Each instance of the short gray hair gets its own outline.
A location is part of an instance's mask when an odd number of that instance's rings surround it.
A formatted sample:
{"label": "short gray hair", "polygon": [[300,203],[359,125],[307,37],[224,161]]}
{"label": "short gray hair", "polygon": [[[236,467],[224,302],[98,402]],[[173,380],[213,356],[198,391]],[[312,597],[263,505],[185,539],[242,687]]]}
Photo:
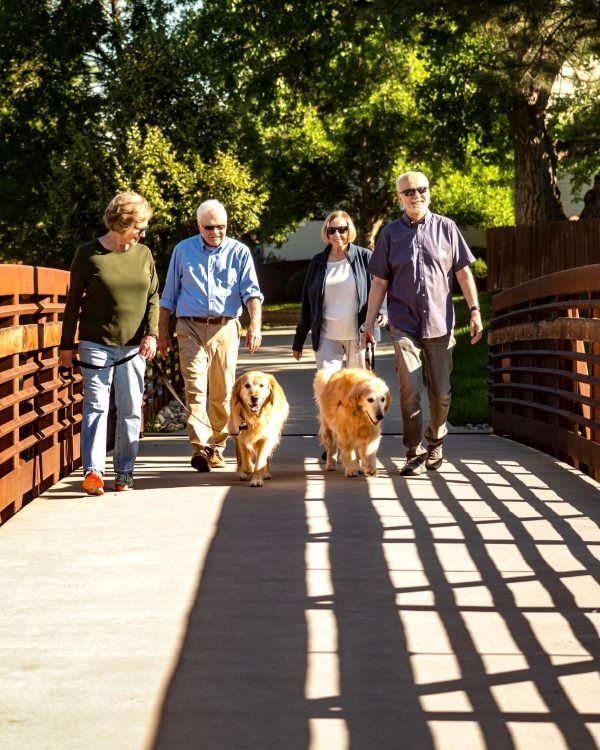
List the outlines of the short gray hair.
{"label": "short gray hair", "polygon": [[224,205],[219,201],[215,199],[209,199],[199,204],[197,211],[197,220],[199,221],[202,214],[207,211],[214,210],[222,210],[227,218],[227,212]]}
{"label": "short gray hair", "polygon": [[424,178],[428,187],[429,185],[429,181],[427,177],[423,172],[410,170],[398,176],[396,180],[396,190],[398,191],[400,183],[410,176],[420,176]]}

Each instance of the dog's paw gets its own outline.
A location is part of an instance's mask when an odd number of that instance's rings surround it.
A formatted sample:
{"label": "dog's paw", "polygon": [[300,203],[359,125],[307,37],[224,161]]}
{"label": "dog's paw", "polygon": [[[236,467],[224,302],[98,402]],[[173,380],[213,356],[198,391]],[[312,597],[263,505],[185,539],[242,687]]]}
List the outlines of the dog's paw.
{"label": "dog's paw", "polygon": [[267,472],[263,474],[263,479],[266,480],[271,480],[272,478],[272,476],[270,472]]}
{"label": "dog's paw", "polygon": [[238,474],[239,479],[243,481],[247,480],[249,478],[248,474],[242,471],[239,471]]}
{"label": "dog's paw", "polygon": [[345,469],[345,477],[356,477],[359,475],[359,471],[355,468],[353,467],[349,467]]}
{"label": "dog's paw", "polygon": [[253,477],[250,482],[250,486],[253,487],[261,487],[263,486],[263,482],[261,478],[257,477]]}
{"label": "dog's paw", "polygon": [[364,474],[367,476],[377,476],[377,469],[373,467],[368,467],[364,469]]}
{"label": "dog's paw", "polygon": [[328,460],[326,466],[327,471],[335,471],[336,469],[336,462],[331,460]]}

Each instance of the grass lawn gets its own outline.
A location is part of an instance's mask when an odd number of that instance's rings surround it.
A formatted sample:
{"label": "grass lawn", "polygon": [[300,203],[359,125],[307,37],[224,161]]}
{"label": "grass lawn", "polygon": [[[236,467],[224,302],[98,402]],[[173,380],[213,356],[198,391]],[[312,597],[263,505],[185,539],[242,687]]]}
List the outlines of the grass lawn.
{"label": "grass lawn", "polygon": [[482,338],[477,345],[471,345],[469,330],[470,312],[462,296],[454,297],[456,316],[455,338],[457,343],[454,351],[452,381],[452,400],[449,417],[449,422],[455,426],[487,422],[488,416],[488,348],[487,337],[491,312],[491,293],[482,291],[479,295],[484,331]]}
{"label": "grass lawn", "polygon": [[[452,400],[449,418],[450,423],[457,426],[486,423],[488,418],[487,380],[488,376],[488,352],[487,335],[489,324],[491,305],[491,294],[487,292],[479,293],[479,298],[484,326],[484,333],[481,341],[475,345],[471,345],[469,331],[470,312],[462,296],[454,296],[456,316],[455,336],[457,341],[454,353],[454,366],[452,376]],[[297,311],[299,316],[300,305],[296,303],[265,305],[264,310],[293,312]]]}

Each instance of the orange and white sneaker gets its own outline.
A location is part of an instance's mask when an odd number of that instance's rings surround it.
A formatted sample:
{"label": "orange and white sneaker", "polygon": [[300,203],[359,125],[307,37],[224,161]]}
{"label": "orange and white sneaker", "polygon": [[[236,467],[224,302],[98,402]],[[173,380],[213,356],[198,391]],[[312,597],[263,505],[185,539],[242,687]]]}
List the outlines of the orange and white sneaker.
{"label": "orange and white sneaker", "polygon": [[99,472],[92,470],[85,476],[82,487],[86,494],[91,495],[104,495],[104,482],[102,476]]}

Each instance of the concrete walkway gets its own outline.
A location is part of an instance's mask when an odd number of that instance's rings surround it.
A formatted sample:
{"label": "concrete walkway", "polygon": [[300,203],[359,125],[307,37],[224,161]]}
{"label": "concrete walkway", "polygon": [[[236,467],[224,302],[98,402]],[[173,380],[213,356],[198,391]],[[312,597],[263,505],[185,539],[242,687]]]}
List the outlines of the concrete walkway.
{"label": "concrete walkway", "polygon": [[[291,331],[274,331],[266,336],[263,352],[252,357],[243,349],[239,370],[254,368],[275,371],[293,406],[285,437],[273,460],[273,481],[254,489],[236,479],[230,456],[227,468],[200,476],[189,467],[189,446],[184,435],[148,436],[142,444],[134,492],[87,499],[80,492],[81,474],[73,474],[0,527],[0,750],[355,750],[584,749],[600,747],[600,576],[600,485],[549,457],[499,437],[454,430],[445,443],[446,461],[440,471],[405,480],[397,472],[404,459],[397,398],[385,423],[378,477],[349,479],[322,470],[311,391],[313,357],[296,364],[290,357]],[[390,346],[380,348],[377,371],[396,389]]]}

